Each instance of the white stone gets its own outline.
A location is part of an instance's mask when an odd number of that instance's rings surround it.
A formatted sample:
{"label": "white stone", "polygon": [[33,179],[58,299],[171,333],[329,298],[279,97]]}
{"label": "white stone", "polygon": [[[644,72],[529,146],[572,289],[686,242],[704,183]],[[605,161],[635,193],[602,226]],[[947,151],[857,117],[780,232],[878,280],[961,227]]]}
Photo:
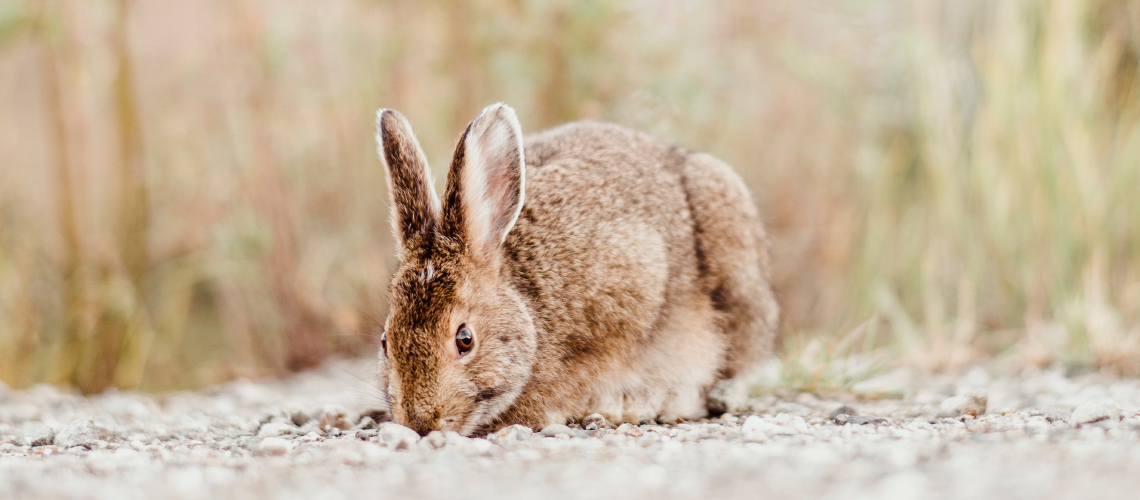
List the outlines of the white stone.
{"label": "white stone", "polygon": [[398,450],[402,450],[416,444],[420,438],[419,434],[407,427],[392,422],[388,422],[379,425],[378,438],[380,442]]}
{"label": "white stone", "polygon": [[487,454],[491,452],[494,448],[494,444],[486,439],[471,439],[471,446],[475,453],[480,454]]}
{"label": "white stone", "polygon": [[808,432],[809,428],[805,420],[801,416],[793,414],[779,414],[774,419],[775,423],[781,426],[789,428],[796,433],[804,433]]}
{"label": "white stone", "polygon": [[529,428],[518,424],[514,424],[500,430],[488,437],[497,444],[504,445],[525,441],[529,439],[534,432]]}
{"label": "white stone", "polygon": [[592,413],[583,419],[582,423],[584,428],[587,430],[595,430],[607,428],[607,421],[600,413]]}
{"label": "white stone", "polygon": [[616,432],[621,434],[628,435],[635,438],[643,435],[644,433],[640,428],[629,423],[624,423],[617,427]]}
{"label": "white stone", "polygon": [[1098,398],[1087,402],[1079,406],[1075,409],[1070,417],[1071,424],[1075,426],[1104,420],[1119,421],[1121,414],[1121,407],[1117,402],[1109,398]]}
{"label": "white stone", "polygon": [[573,436],[573,431],[568,426],[561,424],[552,424],[543,428],[540,432],[543,436],[552,437],[560,435]]}
{"label": "white stone", "polygon": [[434,449],[441,448],[447,444],[447,440],[443,433],[437,430],[431,432],[421,440],[422,444]]}
{"label": "white stone", "polygon": [[64,427],[54,438],[54,444],[61,449],[65,449],[77,446],[81,446],[89,449],[97,447],[99,442],[103,440],[107,437],[107,430],[95,425],[91,417],[85,417],[76,420]]}
{"label": "white stone", "polygon": [[936,416],[939,418],[957,418],[963,416],[971,416],[975,417],[985,414],[988,402],[988,396],[986,392],[982,391],[975,391],[970,393],[948,398],[939,405]]}
{"label": "white stone", "polygon": [[49,427],[40,423],[32,422],[24,425],[20,432],[20,436],[19,443],[29,446],[41,446],[53,444],[55,437],[55,432]]}
{"label": "white stone", "polygon": [[346,430],[354,427],[352,420],[349,416],[347,411],[342,405],[329,405],[325,406],[319,419],[318,425],[321,429],[326,430],[330,428],[336,428],[340,430]]}
{"label": "white stone", "polygon": [[759,417],[754,415],[747,417],[741,427],[741,436],[745,441],[758,442],[763,442],[768,441],[770,437],[767,432],[772,426]]}
{"label": "white stone", "polygon": [[255,452],[260,455],[266,455],[270,456],[283,455],[289,452],[292,448],[292,442],[286,439],[278,437],[268,437],[261,440],[256,447]]}
{"label": "white stone", "polygon": [[445,431],[443,434],[445,438],[446,445],[462,450],[470,447],[472,439],[453,431]]}
{"label": "white stone", "polygon": [[283,423],[274,423],[270,422],[262,425],[258,432],[258,437],[272,437],[293,434],[296,429],[294,426]]}

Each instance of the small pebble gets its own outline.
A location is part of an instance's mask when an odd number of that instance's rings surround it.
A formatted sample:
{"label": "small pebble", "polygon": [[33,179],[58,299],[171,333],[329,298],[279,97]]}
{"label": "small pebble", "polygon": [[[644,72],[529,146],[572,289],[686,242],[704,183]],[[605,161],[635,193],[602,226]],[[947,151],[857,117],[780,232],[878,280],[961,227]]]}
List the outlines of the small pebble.
{"label": "small pebble", "polygon": [[265,423],[267,424],[262,424],[258,432],[258,437],[272,437],[292,434],[296,431],[296,427],[283,423]]}
{"label": "small pebble", "polygon": [[543,428],[540,432],[543,436],[552,437],[558,436],[560,435],[573,436],[573,431],[568,426],[561,424],[552,424]]}
{"label": "small pebble", "polygon": [[85,417],[73,421],[57,433],[54,438],[54,443],[57,447],[65,449],[77,446],[81,446],[89,449],[97,447],[98,443],[107,437],[107,430],[94,424],[93,419],[89,417]]}
{"label": "small pebble", "polygon": [[42,446],[52,444],[55,438],[55,432],[48,426],[38,423],[27,423],[21,430],[19,442],[28,446]]}
{"label": "small pebble", "polygon": [[644,433],[642,429],[629,423],[622,423],[616,430],[618,433],[631,436],[632,437],[641,437]]}
{"label": "small pebble", "polygon": [[1065,422],[1070,418],[1071,412],[1059,409],[1049,408],[1051,409],[1036,410],[1031,413],[1033,415],[1043,416],[1048,422]]}
{"label": "small pebble", "polygon": [[872,416],[857,415],[855,416],[848,416],[847,422],[853,425],[884,425],[889,423],[888,419],[882,417]]}
{"label": "small pebble", "polygon": [[379,426],[378,440],[382,443],[386,444],[397,450],[404,450],[414,445],[419,441],[420,437],[418,433],[411,429],[392,422],[387,422]]}
{"label": "small pebble", "polygon": [[986,392],[982,391],[975,391],[964,395],[954,396],[946,399],[939,405],[936,416],[939,418],[955,418],[965,416],[976,417],[980,415],[985,414],[988,401],[988,396]]}
{"label": "small pebble", "polygon": [[287,454],[292,448],[292,442],[286,439],[278,437],[268,437],[261,440],[258,444],[255,450],[256,454],[272,456]]}
{"label": "small pebble", "polygon": [[595,430],[607,428],[607,421],[601,414],[593,413],[584,418],[582,422],[584,430]]}
{"label": "small pebble", "polygon": [[766,423],[758,416],[752,415],[747,417],[741,427],[741,436],[745,441],[754,442],[767,442],[770,438],[766,430],[771,425]]}
{"label": "small pebble", "polygon": [[322,429],[336,428],[340,430],[348,430],[355,426],[348,417],[347,409],[340,405],[326,405],[323,409],[319,421],[318,426]]}
{"label": "small pebble", "polygon": [[840,406],[834,410],[830,413],[829,418],[834,420],[840,415],[855,416],[859,413],[852,407],[845,404]]}
{"label": "small pebble", "polygon": [[447,444],[447,440],[443,433],[437,430],[436,430],[429,433],[420,441],[433,448],[441,448]]}
{"label": "small pebble", "polygon": [[1087,402],[1077,407],[1073,412],[1070,418],[1071,424],[1075,426],[1097,422],[1104,420],[1119,421],[1121,414],[1121,407],[1117,402],[1109,398],[1099,398]]}
{"label": "small pebble", "polygon": [[496,444],[505,445],[516,443],[528,440],[534,432],[529,428],[521,425],[515,424],[499,430],[499,431],[489,436]]}
{"label": "small pebble", "polygon": [[300,427],[305,425],[311,420],[310,416],[302,411],[298,410],[290,413],[290,419],[294,426]]}

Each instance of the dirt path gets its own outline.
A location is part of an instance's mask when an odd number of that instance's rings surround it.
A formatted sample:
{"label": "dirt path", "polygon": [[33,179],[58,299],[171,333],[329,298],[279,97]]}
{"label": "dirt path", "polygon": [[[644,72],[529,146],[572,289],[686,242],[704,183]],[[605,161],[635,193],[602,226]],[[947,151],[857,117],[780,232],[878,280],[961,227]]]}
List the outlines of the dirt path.
{"label": "dirt path", "polygon": [[282,381],[230,383],[207,391],[154,396],[115,392],[87,399],[43,386],[21,392],[0,388],[0,498],[211,498],[542,498],[876,498],[1062,498],[1131,499],[1140,496],[1140,381],[1084,376],[1071,378],[1054,371],[1031,371],[995,378],[978,369],[957,377],[918,377],[899,370],[862,384],[857,389],[891,397],[872,399],[838,395],[821,398],[806,394],[754,398],[753,412],[702,423],[592,430],[551,428],[544,433],[512,428],[484,440],[437,434],[420,439],[408,429],[367,418],[372,393],[368,363],[353,361]]}

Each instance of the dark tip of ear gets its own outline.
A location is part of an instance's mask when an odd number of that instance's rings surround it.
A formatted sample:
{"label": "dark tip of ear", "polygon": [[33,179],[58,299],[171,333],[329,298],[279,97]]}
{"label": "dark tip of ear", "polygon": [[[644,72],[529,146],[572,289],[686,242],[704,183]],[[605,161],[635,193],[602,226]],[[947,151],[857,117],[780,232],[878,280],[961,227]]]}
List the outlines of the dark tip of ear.
{"label": "dark tip of ear", "polygon": [[377,113],[377,126],[376,137],[379,155],[392,167],[391,162],[410,160],[409,153],[404,146],[415,142],[414,136],[406,119],[397,111],[390,109],[380,109]]}
{"label": "dark tip of ear", "polygon": [[377,113],[377,119],[376,124],[378,132],[384,135],[389,135],[397,131],[400,126],[400,121],[406,121],[399,112],[391,109],[380,109]]}

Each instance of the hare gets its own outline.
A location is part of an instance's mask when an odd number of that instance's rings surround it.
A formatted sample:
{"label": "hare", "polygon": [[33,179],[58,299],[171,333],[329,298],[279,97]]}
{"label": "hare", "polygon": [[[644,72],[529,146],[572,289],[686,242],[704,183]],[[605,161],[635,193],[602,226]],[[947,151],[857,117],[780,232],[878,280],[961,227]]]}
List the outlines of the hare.
{"label": "hare", "polygon": [[730,410],[746,376],[772,351],[778,332],[778,308],[770,283],[767,238],[748,190],[729,166],[708,155],[691,152],[618,125],[585,122],[569,124],[524,138],[514,111],[502,103],[486,107],[468,126],[457,143],[441,202],[434,190],[430,169],[406,119],[396,111],[381,109],[377,116],[378,151],[386,167],[399,265],[390,284],[390,308],[381,337],[379,384],[396,422],[424,434],[436,429],[480,436],[514,423],[534,428],[577,420],[596,411],[612,422],[697,418]]}

